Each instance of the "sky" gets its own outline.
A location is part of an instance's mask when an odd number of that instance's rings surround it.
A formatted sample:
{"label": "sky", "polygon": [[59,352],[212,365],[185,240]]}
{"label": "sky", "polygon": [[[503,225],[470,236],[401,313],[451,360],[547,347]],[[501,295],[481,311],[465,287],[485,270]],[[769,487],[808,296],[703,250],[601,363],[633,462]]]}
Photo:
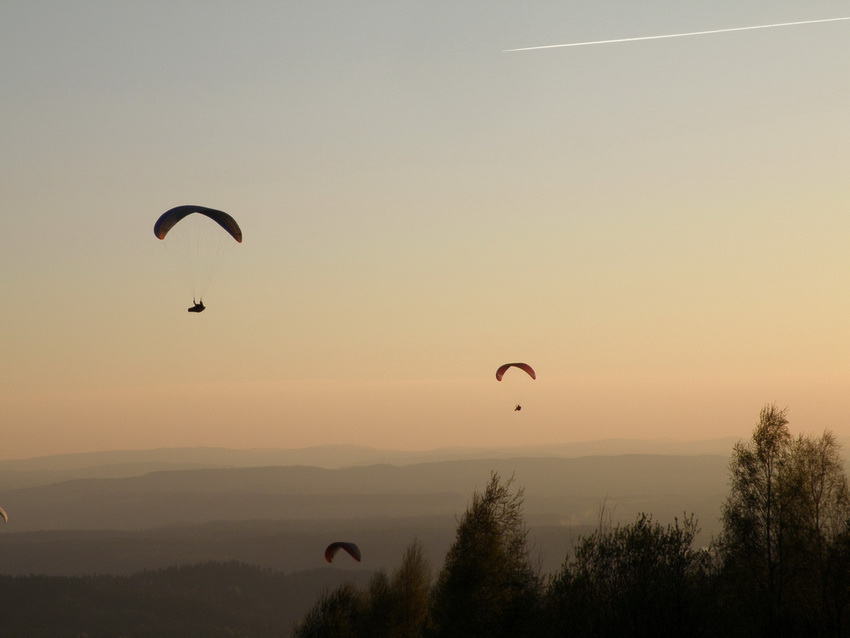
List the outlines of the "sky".
{"label": "sky", "polygon": [[[505,49],[710,30],[850,16],[849,1],[501,1],[291,2],[6,0],[0,8],[0,196],[5,233],[0,236],[0,387],[1,459],[74,452],[183,446],[274,447],[350,444],[403,449],[556,443],[605,438],[709,439],[750,434],[765,403],[787,408],[792,432],[850,434],[850,271],[847,175],[850,171],[850,21],[582,47],[513,52]],[[151,231],[160,213],[185,203],[225,210],[240,222],[245,240],[228,252],[204,296],[205,313],[187,314],[192,295],[181,270]],[[537,382],[513,374],[496,383],[495,368],[508,361],[528,361],[538,372]]]}

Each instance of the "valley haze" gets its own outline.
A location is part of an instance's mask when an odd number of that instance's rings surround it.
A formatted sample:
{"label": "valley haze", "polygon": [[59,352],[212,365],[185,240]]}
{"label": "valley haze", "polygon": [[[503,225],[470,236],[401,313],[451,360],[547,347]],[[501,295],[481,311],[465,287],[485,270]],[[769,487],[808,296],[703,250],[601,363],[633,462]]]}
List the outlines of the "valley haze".
{"label": "valley haze", "polygon": [[612,521],[628,522],[641,512],[648,512],[663,524],[692,511],[699,519],[705,544],[717,532],[720,506],[727,490],[727,467],[735,439],[695,441],[617,439],[556,445],[501,448],[449,448],[426,451],[383,450],[356,446],[326,446],[298,449],[251,449],[197,448],[108,451],[0,461],[0,499],[11,520],[2,532],[8,550],[0,558],[0,573],[70,575],[82,573],[123,573],[207,560],[240,560],[289,572],[322,568],[321,550],[328,541],[351,536],[363,549],[364,563],[348,565],[348,569],[391,569],[414,537],[421,540],[430,559],[439,564],[453,538],[458,517],[495,471],[525,490],[525,509],[532,545],[546,570],[556,570],[574,541],[597,527],[603,507]]}

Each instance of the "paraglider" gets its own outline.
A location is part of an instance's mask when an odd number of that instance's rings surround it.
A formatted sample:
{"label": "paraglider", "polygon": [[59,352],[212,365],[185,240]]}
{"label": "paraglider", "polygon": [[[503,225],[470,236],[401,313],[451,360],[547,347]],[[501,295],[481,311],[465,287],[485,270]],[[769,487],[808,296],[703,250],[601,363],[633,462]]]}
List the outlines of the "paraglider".
{"label": "paraglider", "polygon": [[193,298],[193,306],[187,310],[193,313],[201,313],[205,308],[203,301],[204,294],[216,268],[225,254],[233,245],[232,239],[237,243],[242,243],[242,230],[234,218],[223,211],[196,205],[185,205],[173,208],[162,214],[157,220],[154,226],[154,234],[168,249],[169,254],[175,259],[191,290]]}
{"label": "paraglider", "polygon": [[337,552],[341,549],[345,550],[353,558],[359,563],[361,560],[361,554],[359,549],[356,544],[348,542],[333,542],[325,549],[325,560],[330,563],[331,563]]}
{"label": "paraglider", "polygon": [[[496,379],[501,382],[507,370],[513,367],[519,368],[528,374],[532,380],[536,380],[536,373],[532,367],[525,363],[518,362],[516,363],[507,363],[500,366],[496,371]],[[518,402],[516,402],[514,411],[518,412],[522,410],[522,405]]]}
{"label": "paraglider", "polygon": [[4,523],[8,523],[8,517],[7,513],[2,509],[4,508],[0,508],[0,517],[2,517],[4,521]]}

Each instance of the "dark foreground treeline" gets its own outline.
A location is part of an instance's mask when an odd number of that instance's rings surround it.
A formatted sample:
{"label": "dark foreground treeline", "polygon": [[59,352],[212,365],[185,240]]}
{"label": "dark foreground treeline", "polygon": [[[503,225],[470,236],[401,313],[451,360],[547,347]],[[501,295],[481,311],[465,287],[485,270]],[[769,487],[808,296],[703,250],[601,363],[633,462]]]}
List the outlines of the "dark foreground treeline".
{"label": "dark foreground treeline", "polygon": [[327,637],[482,638],[550,637],[765,636],[850,636],[850,497],[836,441],[829,432],[820,437],[790,437],[784,410],[766,406],[750,441],[735,446],[730,466],[730,491],[722,511],[723,533],[708,547],[694,547],[697,523],[692,515],[663,526],[642,514],[632,524],[611,526],[602,514],[598,531],[580,540],[555,575],[541,576],[530,550],[522,510],[522,492],[494,473],[484,492],[477,493],[458,525],[456,538],[435,581],[418,543],[412,543],[394,574],[377,573],[365,587],[349,583],[323,593],[294,631],[295,638]]}

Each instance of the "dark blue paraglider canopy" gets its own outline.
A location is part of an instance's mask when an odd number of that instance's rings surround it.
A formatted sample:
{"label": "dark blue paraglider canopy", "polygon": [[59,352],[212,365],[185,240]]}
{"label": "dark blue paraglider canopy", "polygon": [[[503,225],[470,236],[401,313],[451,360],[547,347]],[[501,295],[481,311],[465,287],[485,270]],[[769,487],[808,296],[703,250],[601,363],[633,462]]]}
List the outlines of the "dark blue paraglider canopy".
{"label": "dark blue paraglider canopy", "polygon": [[197,213],[208,217],[217,223],[226,231],[238,242],[242,243],[242,232],[236,221],[228,214],[222,211],[205,207],[192,205],[186,205],[173,208],[162,214],[156,222],[154,228],[155,235],[160,239],[164,239],[169,230],[181,220],[190,214]]}

